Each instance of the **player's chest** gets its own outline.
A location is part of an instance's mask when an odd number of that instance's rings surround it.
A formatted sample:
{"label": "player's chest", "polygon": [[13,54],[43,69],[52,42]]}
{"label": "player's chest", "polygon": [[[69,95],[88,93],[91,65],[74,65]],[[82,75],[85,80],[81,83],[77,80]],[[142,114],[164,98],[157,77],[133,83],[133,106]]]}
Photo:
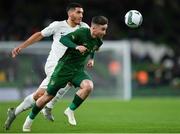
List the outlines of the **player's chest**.
{"label": "player's chest", "polygon": [[82,38],[82,40],[79,40],[81,41],[77,44],[85,46],[88,50],[92,51],[93,49],[93,51],[97,49],[98,47],[98,41],[96,39]]}
{"label": "player's chest", "polygon": [[56,28],[54,36],[59,37],[63,36],[75,31],[75,29],[76,31],[78,27],[76,28],[65,27],[61,27],[57,29]]}

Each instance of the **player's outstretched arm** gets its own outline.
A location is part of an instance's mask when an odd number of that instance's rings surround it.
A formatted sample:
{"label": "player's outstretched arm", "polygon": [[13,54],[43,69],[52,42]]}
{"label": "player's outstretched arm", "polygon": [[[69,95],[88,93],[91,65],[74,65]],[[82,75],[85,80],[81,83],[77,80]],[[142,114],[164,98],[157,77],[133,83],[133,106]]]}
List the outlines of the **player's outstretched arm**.
{"label": "player's outstretched arm", "polygon": [[12,53],[12,57],[15,58],[21,51],[23,49],[31,45],[36,42],[41,40],[43,37],[41,33],[42,32],[37,32],[35,33],[25,41],[21,44],[15,48],[13,49],[11,53]]}

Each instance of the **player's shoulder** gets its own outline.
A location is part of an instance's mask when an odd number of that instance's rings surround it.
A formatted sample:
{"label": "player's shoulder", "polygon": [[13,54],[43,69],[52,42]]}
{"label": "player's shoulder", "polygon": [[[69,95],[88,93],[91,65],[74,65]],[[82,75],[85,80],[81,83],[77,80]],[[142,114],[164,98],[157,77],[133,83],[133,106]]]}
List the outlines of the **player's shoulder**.
{"label": "player's shoulder", "polygon": [[62,26],[66,24],[63,24],[66,22],[62,21],[54,21],[49,25],[56,27]]}
{"label": "player's shoulder", "polygon": [[89,25],[88,24],[84,22],[80,22],[80,27],[84,28],[82,27],[86,28],[89,28]]}
{"label": "player's shoulder", "polygon": [[71,33],[76,35],[78,36],[82,36],[81,37],[87,34],[88,34],[88,32],[89,28],[86,28],[83,27],[79,28],[73,32]]}
{"label": "player's shoulder", "polygon": [[79,31],[77,32],[82,33],[84,34],[88,32],[89,32],[89,28],[83,27],[80,28],[75,31]]}

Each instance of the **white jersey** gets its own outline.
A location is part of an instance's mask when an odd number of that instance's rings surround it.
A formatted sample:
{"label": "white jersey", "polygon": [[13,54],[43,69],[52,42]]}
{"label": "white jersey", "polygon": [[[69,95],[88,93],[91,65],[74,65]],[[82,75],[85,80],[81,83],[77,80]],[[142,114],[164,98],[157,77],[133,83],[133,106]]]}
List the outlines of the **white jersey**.
{"label": "white jersey", "polygon": [[80,25],[75,26],[77,27],[72,27],[68,24],[66,20],[62,21],[55,21],[41,31],[42,36],[47,37],[51,36],[52,34],[53,36],[53,42],[51,48],[51,50],[47,59],[48,62],[57,62],[64,54],[67,48],[67,47],[60,43],[59,41],[62,36],[74,31],[79,28],[81,27],[85,27],[89,28],[89,27],[86,23],[82,22],[81,21]]}

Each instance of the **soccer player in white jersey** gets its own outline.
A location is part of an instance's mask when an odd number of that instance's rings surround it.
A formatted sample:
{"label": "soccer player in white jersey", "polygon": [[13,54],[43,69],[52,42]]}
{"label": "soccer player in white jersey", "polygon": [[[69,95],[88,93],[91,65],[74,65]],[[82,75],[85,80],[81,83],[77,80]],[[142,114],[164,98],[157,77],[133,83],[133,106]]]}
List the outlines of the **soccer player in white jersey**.
{"label": "soccer player in white jersey", "polygon": [[[38,41],[42,40],[45,37],[53,36],[53,41],[50,52],[45,65],[45,69],[46,77],[42,82],[37,90],[33,93],[28,96],[15,108],[9,108],[7,114],[7,119],[5,123],[5,128],[6,130],[10,129],[10,127],[12,123],[18,114],[32,107],[36,100],[44,94],[50,79],[52,73],[58,61],[67,49],[64,45],[60,44],[59,40],[62,36],[67,34],[81,27],[89,27],[86,23],[82,22],[83,14],[83,10],[82,6],[78,3],[72,3],[67,6],[67,9],[68,19],[63,21],[56,21],[52,23],[47,27],[41,31],[35,33],[29,38],[24,42],[12,50],[12,57],[14,58],[24,49]],[[54,121],[54,118],[51,113],[51,110],[56,102],[61,99],[64,95],[64,94],[73,86],[69,83],[66,87],[59,90],[56,95],[45,107],[42,111],[45,117],[49,120]]]}

